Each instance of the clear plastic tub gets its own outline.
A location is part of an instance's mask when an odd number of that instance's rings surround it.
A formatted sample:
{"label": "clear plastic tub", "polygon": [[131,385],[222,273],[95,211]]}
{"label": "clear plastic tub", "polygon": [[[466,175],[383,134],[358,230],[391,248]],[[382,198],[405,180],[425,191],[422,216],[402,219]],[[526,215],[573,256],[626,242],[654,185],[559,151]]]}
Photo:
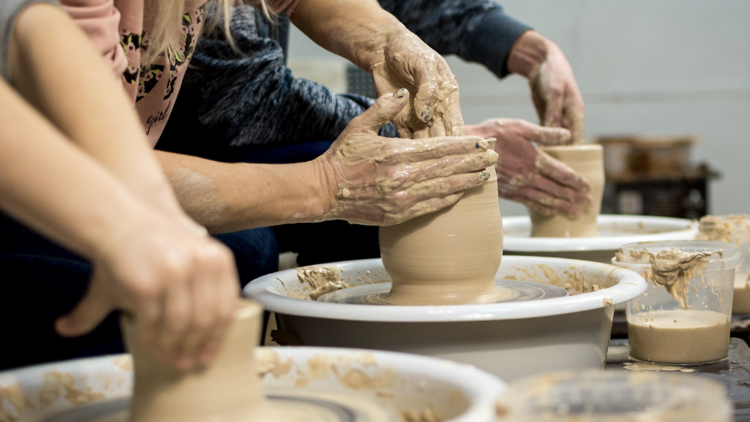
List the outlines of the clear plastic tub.
{"label": "clear plastic tub", "polygon": [[735,273],[733,304],[732,310],[733,314],[750,314],[750,214],[737,214],[736,215],[714,216],[708,216],[701,218],[698,235],[695,239],[702,240],[719,241],[733,244],[737,246],[743,259],[742,263]]}
{"label": "clear plastic tub", "polygon": [[655,422],[728,422],[732,420],[732,406],[728,399],[725,387],[718,382],[689,374],[671,374],[652,372],[593,371],[575,373],[571,372],[550,374],[522,380],[511,384],[497,404],[498,422]]}
{"label": "clear plastic tub", "polygon": [[614,265],[630,269],[642,275],[650,283],[646,292],[628,303],[627,313],[630,353],[632,358],[645,361],[672,364],[693,364],[714,362],[726,358],[728,350],[735,269],[740,265],[741,259],[737,246],[722,242],[687,240],[634,243],[623,246],[612,261]]}

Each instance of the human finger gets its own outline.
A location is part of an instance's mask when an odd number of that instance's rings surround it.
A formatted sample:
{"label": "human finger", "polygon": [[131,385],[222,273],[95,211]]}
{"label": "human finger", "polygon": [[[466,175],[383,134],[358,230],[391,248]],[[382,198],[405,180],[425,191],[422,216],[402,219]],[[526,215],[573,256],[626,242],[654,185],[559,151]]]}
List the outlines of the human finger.
{"label": "human finger", "polygon": [[394,139],[386,145],[386,155],[390,158],[384,161],[412,162],[418,162],[445,157],[451,155],[469,154],[478,150],[483,151],[488,151],[490,147],[490,143],[485,138],[474,136],[464,136],[460,137],[440,137],[428,138],[417,140],[410,140]]}
{"label": "human finger", "polygon": [[563,93],[554,88],[549,88],[549,92],[545,93],[545,107],[544,126],[549,127],[559,127],[562,125],[563,109],[563,103],[564,97]]}
{"label": "human finger", "polygon": [[96,272],[90,281],[86,294],[78,303],[72,311],[56,320],[55,325],[56,331],[61,335],[67,337],[79,336],[87,333],[93,330],[114,308],[114,304],[110,296],[103,287],[103,283],[99,279],[100,275]]}
{"label": "human finger", "polygon": [[589,205],[593,198],[587,193],[576,191],[566,186],[556,183],[545,177],[537,177],[531,183],[529,187],[535,188],[543,192],[545,192],[557,198],[560,198],[573,204],[575,209],[579,209]]}
{"label": "human finger", "polygon": [[217,329],[221,322],[218,310],[221,291],[216,288],[219,281],[221,281],[220,252],[214,245],[210,244],[197,251],[193,260],[192,281],[190,291],[192,308],[188,316],[190,322],[189,327],[182,339],[179,349],[177,362],[189,362],[199,357],[206,344],[212,336],[212,330]]}
{"label": "human finger", "polygon": [[422,202],[435,197],[443,197],[467,190],[482,184],[492,177],[491,173],[487,171],[456,175],[432,179],[414,185],[406,189],[402,196],[409,199],[412,204]]}
{"label": "human finger", "polygon": [[408,209],[398,214],[387,214],[383,225],[385,226],[398,224],[405,221],[421,216],[429,214],[441,209],[448,207],[456,203],[463,196],[465,192],[454,193],[445,197],[433,198],[417,203]]}
{"label": "human finger", "polygon": [[586,178],[558,160],[551,157],[547,154],[540,150],[536,162],[536,166],[540,174],[561,185],[567,186],[574,190],[584,193],[589,193],[591,189],[589,182]]}
{"label": "human finger", "polygon": [[585,114],[583,100],[577,86],[574,85],[573,90],[566,97],[564,108],[563,127],[568,128],[571,132],[573,144],[583,144],[583,140],[585,120]]}
{"label": "human finger", "polygon": [[382,126],[393,120],[404,107],[408,104],[409,98],[409,92],[403,88],[397,91],[393,94],[387,94],[378,98],[375,104],[351,122],[351,127],[356,131],[368,132],[376,134]]}
{"label": "human finger", "polygon": [[562,213],[563,214],[572,216],[579,214],[581,210],[578,205],[564,199],[558,198],[548,193],[531,186],[525,186],[519,188],[517,192],[519,196],[526,198],[528,203],[534,204],[537,206],[541,206],[552,210],[554,215]]}
{"label": "human finger", "polygon": [[532,141],[543,146],[547,146],[568,145],[571,141],[571,132],[565,128],[555,127],[545,127],[532,124],[534,123],[526,122],[530,127],[530,136],[525,139],[528,141]]}
{"label": "human finger", "polygon": [[[419,120],[426,123],[432,119],[433,113],[437,106],[440,98],[438,87],[438,82],[435,77],[436,73],[435,65],[433,60],[420,59],[415,62],[413,68],[415,85],[417,86],[417,91],[413,101],[414,113]],[[433,53],[420,51],[418,54],[431,54]]]}
{"label": "human finger", "polygon": [[[193,307],[190,291],[194,282],[193,275],[184,269],[193,266],[185,265],[181,268],[177,268],[177,262],[171,262],[172,266],[164,275],[169,279],[162,300],[163,312],[160,329],[158,333],[158,340],[159,348],[164,358],[174,362],[178,368],[187,368],[192,366],[193,361],[180,355],[182,341],[191,328],[191,317],[190,312]],[[168,260],[167,262],[176,260]]]}

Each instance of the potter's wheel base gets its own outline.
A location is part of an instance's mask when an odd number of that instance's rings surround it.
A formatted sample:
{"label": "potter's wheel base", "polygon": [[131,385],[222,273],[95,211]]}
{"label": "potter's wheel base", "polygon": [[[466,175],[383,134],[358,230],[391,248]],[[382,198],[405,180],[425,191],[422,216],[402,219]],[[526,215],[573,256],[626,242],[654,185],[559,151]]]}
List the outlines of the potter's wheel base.
{"label": "potter's wheel base", "polygon": [[[402,421],[402,416],[395,409],[380,401],[361,395],[303,389],[266,389],[267,397],[271,409],[269,413],[270,418],[258,418],[257,422],[291,421],[320,422],[364,422],[371,421],[398,422]],[[121,398],[77,407],[42,419],[40,422],[128,422],[130,398]]]}
{"label": "potter's wheel base", "polygon": [[[560,287],[543,283],[509,280],[495,280],[495,284],[498,294],[485,303],[498,303],[517,302],[548,299],[567,296],[567,291]],[[391,289],[391,282],[363,285],[346,288],[328,293],[318,298],[318,302],[376,305],[394,305],[388,301],[388,295]]]}

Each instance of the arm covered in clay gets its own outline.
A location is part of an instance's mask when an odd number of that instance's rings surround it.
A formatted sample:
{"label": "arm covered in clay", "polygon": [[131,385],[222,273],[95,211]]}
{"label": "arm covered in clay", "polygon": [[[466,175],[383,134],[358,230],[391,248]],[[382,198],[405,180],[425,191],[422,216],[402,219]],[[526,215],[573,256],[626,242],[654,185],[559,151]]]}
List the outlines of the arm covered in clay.
{"label": "arm covered in clay", "polygon": [[501,6],[490,0],[380,0],[381,5],[438,52],[443,55],[454,54],[468,61],[480,63],[500,78],[510,73],[518,74],[528,79],[533,99],[541,124],[550,127],[564,127],[572,132],[571,142],[583,143],[584,105],[571,68],[566,57],[556,44],[524,24],[507,15]]}
{"label": "arm covered in clay", "polygon": [[[108,133],[100,124],[124,130],[118,121],[132,114],[117,81],[85,36],[64,11],[49,5],[33,5],[24,10],[17,19],[10,50],[11,84],[0,83],[0,169],[0,208],[22,222],[92,261],[94,272],[87,294],[69,315],[59,318],[55,326],[61,335],[75,336],[89,332],[114,309],[122,309],[133,314],[144,335],[144,347],[183,367],[191,366],[198,361],[208,362],[216,352],[235,305],[239,286],[230,252],[222,245],[208,237],[176,207],[170,212],[157,201],[143,200],[149,195],[166,192],[169,188],[152,157],[142,162],[133,159],[141,154],[142,134],[131,140],[132,149],[110,139],[118,135]],[[72,88],[66,84],[75,81],[82,68],[87,70],[85,81]],[[100,129],[98,140],[91,137],[86,125]],[[122,154],[123,162],[113,160],[116,154]],[[110,113],[126,110],[125,117]],[[112,98],[96,98],[112,92]],[[156,193],[143,192],[152,187]]]}
{"label": "arm covered in clay", "polygon": [[226,232],[253,227],[341,219],[361,224],[380,225],[394,224],[441,209],[456,202],[466,190],[484,182],[491,175],[483,170],[495,163],[498,157],[483,138],[467,136],[426,138],[417,140],[378,137],[377,130],[400,112],[409,101],[408,91],[403,89],[379,99],[374,106],[352,121],[325,154],[310,162],[284,165],[270,165],[239,163],[228,164],[177,154],[157,152],[182,205],[190,215],[214,232]]}
{"label": "arm covered in clay", "polygon": [[423,138],[428,136],[463,135],[464,125],[459,104],[458,87],[454,76],[443,58],[407,29],[392,15],[382,9],[375,0],[304,0],[299,3],[291,21],[317,43],[332,52],[348,59],[361,68],[371,73],[379,96],[404,87],[412,94],[412,102],[393,120],[401,136],[407,138]]}
{"label": "arm covered in clay", "polygon": [[456,55],[467,61],[481,63],[500,78],[505,77],[509,72],[507,68],[507,60],[515,42],[522,34],[532,28],[508,16],[502,7],[492,0],[379,0],[382,7],[396,17],[408,28],[439,53],[443,55]]}

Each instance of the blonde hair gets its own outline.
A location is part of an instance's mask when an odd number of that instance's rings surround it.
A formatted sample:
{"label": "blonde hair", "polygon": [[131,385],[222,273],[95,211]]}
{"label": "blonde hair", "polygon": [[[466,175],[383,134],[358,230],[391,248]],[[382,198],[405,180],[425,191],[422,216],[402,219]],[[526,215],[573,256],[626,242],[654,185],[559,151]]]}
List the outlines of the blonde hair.
{"label": "blonde hair", "polygon": [[[182,35],[182,21],[185,10],[186,0],[146,0],[144,11],[144,18],[148,20],[152,32],[148,36],[148,48],[141,52],[141,62],[145,65],[150,65],[165,51],[172,45],[177,45]],[[213,7],[212,19],[203,23],[204,28],[215,28],[224,16],[223,29],[230,43],[234,47],[233,39],[230,32],[230,24],[233,7],[244,4],[243,0],[210,0],[206,7]],[[272,23],[276,23],[275,15],[268,5],[268,0],[259,0],[261,11]]]}

